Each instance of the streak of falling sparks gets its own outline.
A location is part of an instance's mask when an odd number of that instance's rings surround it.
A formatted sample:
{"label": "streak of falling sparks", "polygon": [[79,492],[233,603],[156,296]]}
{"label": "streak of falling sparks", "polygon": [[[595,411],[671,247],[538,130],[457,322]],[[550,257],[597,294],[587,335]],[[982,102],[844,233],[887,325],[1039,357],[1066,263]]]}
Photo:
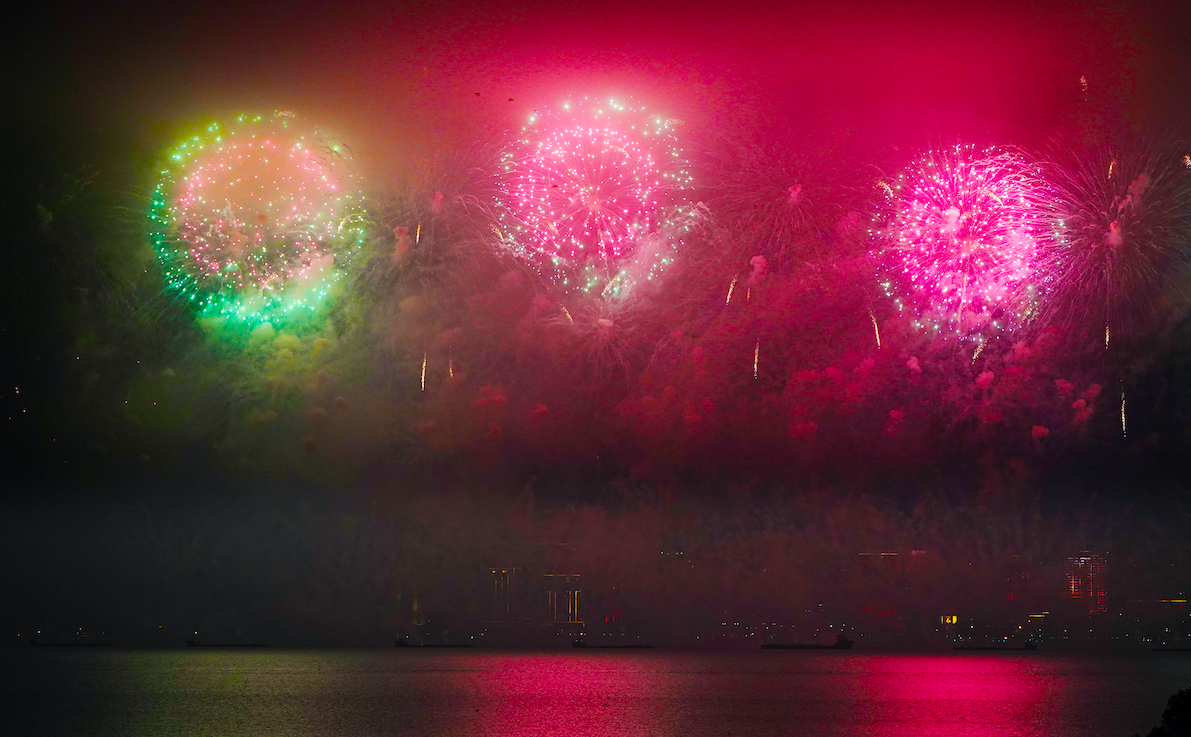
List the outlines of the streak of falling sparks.
{"label": "streak of falling sparks", "polygon": [[425,392],[425,384],[427,364],[428,353],[424,353],[424,355],[421,370],[421,391]]}
{"label": "streak of falling sparks", "polygon": [[1191,155],[1185,155],[1183,158],[1183,163],[1187,168],[1191,169]]}
{"label": "streak of falling sparks", "polygon": [[453,378],[454,375],[453,370],[453,355],[449,353],[448,368],[449,378]]}
{"label": "streak of falling sparks", "polygon": [[1104,337],[1106,349],[1109,348],[1110,338],[1110,328],[1108,324],[1106,324],[1105,327]]}
{"label": "streak of falling sparks", "polygon": [[873,327],[877,349],[881,349],[881,342],[878,323],[871,308],[868,310]]}
{"label": "streak of falling sparks", "polygon": [[758,379],[759,373],[759,339],[757,339],[755,347],[754,356],[754,380]]}
{"label": "streak of falling sparks", "polygon": [[725,301],[725,305],[729,305],[734,289],[735,285],[737,282],[737,277],[734,276],[730,284]]}
{"label": "streak of falling sparks", "polygon": [[983,342],[978,344],[977,348],[974,353],[972,359],[973,364],[981,354],[985,345]]}
{"label": "streak of falling sparks", "polygon": [[1114,170],[1116,163],[1117,163],[1115,159],[1111,159],[1109,164],[1108,173],[1108,178],[1112,178]]}
{"label": "streak of falling sparks", "polygon": [[746,303],[750,302],[751,300],[751,287],[749,287],[746,291]]}
{"label": "streak of falling sparks", "polygon": [[1127,438],[1126,409],[1126,400],[1124,391],[1122,389],[1121,394],[1121,421],[1122,435]]}
{"label": "streak of falling sparks", "polygon": [[575,323],[571,314],[564,305],[560,305],[560,309],[565,316],[571,324]]}
{"label": "streak of falling sparks", "polygon": [[421,224],[420,221],[417,225],[415,235],[415,245],[420,244],[420,238]]}

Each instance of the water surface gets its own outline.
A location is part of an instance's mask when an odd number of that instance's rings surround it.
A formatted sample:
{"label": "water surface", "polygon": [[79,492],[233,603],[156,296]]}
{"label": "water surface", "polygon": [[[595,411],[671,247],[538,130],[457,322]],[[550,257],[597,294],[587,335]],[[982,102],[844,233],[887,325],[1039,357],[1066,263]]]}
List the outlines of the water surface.
{"label": "water surface", "polygon": [[769,735],[865,735],[871,737],[1128,737],[1156,726],[1168,696],[1191,685],[1191,659],[1187,654],[1079,655],[1044,653],[901,654],[768,651],[743,652],[649,651],[541,652],[377,650],[146,650],[33,648],[8,651],[4,659],[4,733],[25,735],[304,735],[334,737],[376,735],[479,736],[575,735],[580,736],[667,735],[690,737]]}

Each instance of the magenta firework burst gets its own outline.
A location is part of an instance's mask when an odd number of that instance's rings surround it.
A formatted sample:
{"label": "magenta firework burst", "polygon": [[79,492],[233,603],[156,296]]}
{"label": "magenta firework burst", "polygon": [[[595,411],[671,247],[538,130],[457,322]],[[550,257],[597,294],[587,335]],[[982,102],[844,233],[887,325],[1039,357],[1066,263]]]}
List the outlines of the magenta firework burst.
{"label": "magenta firework burst", "polygon": [[886,273],[882,284],[901,310],[910,313],[918,327],[936,334],[980,339],[985,333],[1019,326],[1034,312],[1044,279],[1037,266],[1041,249],[1054,230],[1053,199],[1039,168],[1018,152],[958,146],[926,154],[886,189],[891,203],[885,221],[873,232],[885,253]]}
{"label": "magenta firework burst", "polygon": [[[602,290],[619,277],[622,267],[637,251],[639,246],[664,231],[677,203],[676,193],[690,185],[670,119],[650,114],[638,106],[614,100],[582,98],[533,115],[516,140],[506,150],[501,161],[502,242],[517,255],[535,265],[547,279],[565,289]],[[651,279],[674,255],[667,249],[656,249],[657,257],[640,273]],[[673,233],[662,237],[671,241]]]}

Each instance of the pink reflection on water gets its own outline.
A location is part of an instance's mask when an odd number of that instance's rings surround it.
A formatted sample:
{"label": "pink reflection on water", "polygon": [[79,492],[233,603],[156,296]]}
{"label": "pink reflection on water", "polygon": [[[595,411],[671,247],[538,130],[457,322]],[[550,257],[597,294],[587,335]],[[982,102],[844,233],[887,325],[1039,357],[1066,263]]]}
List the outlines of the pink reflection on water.
{"label": "pink reflection on water", "polygon": [[688,737],[719,735],[864,735],[874,737],[1035,737],[1094,733],[1071,728],[1080,721],[1066,692],[1070,682],[1030,655],[860,655],[793,653],[741,658],[740,654],[638,653],[608,652],[497,656],[472,683],[478,705],[472,734],[532,737],[539,735],[681,735]]}
{"label": "pink reflection on water", "polygon": [[1029,737],[1055,734],[1055,706],[1061,703],[1065,681],[1051,677],[1036,659],[1026,654],[1007,655],[885,656],[863,658],[858,662],[859,672],[847,681],[846,691],[853,706],[852,720],[866,735],[881,736]]}
{"label": "pink reflection on water", "polygon": [[658,661],[642,655],[620,652],[559,654],[515,655],[500,658],[492,664],[484,694],[488,709],[479,715],[479,734],[515,737],[534,737],[538,735],[588,735],[595,737],[630,735],[674,735],[672,712],[658,692]]}

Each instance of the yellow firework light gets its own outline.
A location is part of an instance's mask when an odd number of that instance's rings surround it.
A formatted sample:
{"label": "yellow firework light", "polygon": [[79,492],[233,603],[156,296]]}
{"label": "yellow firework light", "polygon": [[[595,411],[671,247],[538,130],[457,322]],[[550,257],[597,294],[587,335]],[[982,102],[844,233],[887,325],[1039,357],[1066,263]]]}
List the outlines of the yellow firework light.
{"label": "yellow firework light", "polygon": [[421,224],[420,221],[417,225],[415,233],[415,245],[420,244],[420,238]]}
{"label": "yellow firework light", "polygon": [[571,314],[564,305],[560,305],[560,309],[561,311],[567,319],[569,323],[573,324],[574,322],[573,318]]}
{"label": "yellow firework light", "polygon": [[754,371],[754,380],[758,379],[759,373],[759,339],[758,339],[755,346],[753,367]]}
{"label": "yellow firework light", "polygon": [[873,328],[876,344],[879,350],[881,347],[881,342],[878,323],[871,308],[868,311]]}
{"label": "yellow firework light", "polygon": [[974,363],[982,353],[985,344],[982,342],[977,345],[977,347],[975,351],[972,358],[972,362]]}
{"label": "yellow firework light", "polygon": [[737,282],[737,277],[733,277],[728,289],[726,298],[725,305],[729,304],[732,296],[735,285]]}
{"label": "yellow firework light", "polygon": [[1121,420],[1122,436],[1127,438],[1126,408],[1126,400],[1124,391],[1122,389],[1121,396],[1121,405],[1120,412]]}
{"label": "yellow firework light", "polygon": [[426,373],[427,365],[428,353],[424,353],[423,361],[421,368],[421,391],[425,391],[425,385]]}

